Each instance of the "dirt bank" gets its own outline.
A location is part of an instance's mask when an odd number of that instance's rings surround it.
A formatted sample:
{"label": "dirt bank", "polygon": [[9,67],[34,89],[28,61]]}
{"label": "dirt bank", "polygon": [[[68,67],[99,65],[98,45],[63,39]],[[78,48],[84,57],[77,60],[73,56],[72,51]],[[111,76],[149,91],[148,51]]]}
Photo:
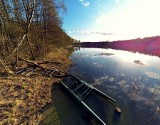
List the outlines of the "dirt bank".
{"label": "dirt bank", "polygon": [[[46,75],[37,68],[35,68],[33,73],[29,75],[26,75],[30,73],[27,73],[23,72],[21,73],[7,76],[3,76],[4,72],[3,67],[0,67],[1,68],[0,87],[0,124],[8,125],[9,124],[37,124],[42,120],[41,116],[43,112],[43,109],[47,104],[52,103],[51,94],[51,89],[53,84],[57,82],[57,81],[60,77],[52,75]],[[68,58],[70,54],[68,50],[66,49],[55,49],[54,51],[46,55],[46,57],[42,59],[42,58],[37,60],[36,62],[45,68],[49,70],[57,69],[59,74],[61,74],[67,72],[67,70],[70,64],[71,64]],[[17,70],[15,71],[20,71],[19,69],[24,69],[29,67],[31,66],[26,63],[27,62],[21,61]]]}

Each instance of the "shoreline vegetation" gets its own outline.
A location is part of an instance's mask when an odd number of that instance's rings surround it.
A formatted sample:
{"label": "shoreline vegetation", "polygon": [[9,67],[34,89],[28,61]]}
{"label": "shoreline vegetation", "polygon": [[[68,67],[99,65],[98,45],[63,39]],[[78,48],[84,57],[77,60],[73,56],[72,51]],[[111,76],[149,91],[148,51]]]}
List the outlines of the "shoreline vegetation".
{"label": "shoreline vegetation", "polygon": [[74,44],[75,46],[79,47],[96,48],[109,48],[113,49],[129,51],[133,52],[137,52],[145,54],[152,55],[160,57],[160,36],[157,36],[153,37],[140,38],[128,40],[123,40],[108,42],[110,41],[98,42],[84,42],[78,43],[78,42]]}
{"label": "shoreline vegetation", "polygon": [[73,51],[72,44],[74,40],[66,34],[62,28],[62,21],[60,15],[66,11],[66,8],[63,1],[59,0],[55,1],[49,0],[1,0],[0,3],[0,69],[0,124],[39,124],[43,121],[42,116],[44,109],[48,104],[52,104],[54,101],[51,97],[51,91],[53,84],[57,83],[57,79],[60,79],[67,72],[68,68],[71,64],[71,62],[68,58]]}

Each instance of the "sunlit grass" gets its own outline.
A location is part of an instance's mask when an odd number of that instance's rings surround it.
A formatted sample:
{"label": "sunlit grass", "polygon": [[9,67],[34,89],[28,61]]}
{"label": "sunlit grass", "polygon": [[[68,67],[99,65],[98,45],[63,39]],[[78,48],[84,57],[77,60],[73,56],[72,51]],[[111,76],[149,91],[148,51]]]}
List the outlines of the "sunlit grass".
{"label": "sunlit grass", "polygon": [[48,78],[39,77],[30,79],[32,78],[14,77],[5,77],[7,78],[3,78],[3,80],[0,80],[0,88],[1,86],[0,95],[0,116],[1,114],[0,120],[0,124],[24,124],[29,123],[36,124],[38,123],[40,119],[40,115],[38,115],[38,113],[46,104],[51,102],[51,90],[52,80]]}
{"label": "sunlit grass", "polygon": [[67,65],[71,64],[71,61],[67,58],[70,54],[66,49],[60,48],[62,49],[53,48],[53,50],[47,54],[44,58],[44,60],[48,61],[46,60],[53,61],[60,61],[65,62],[66,66]]}

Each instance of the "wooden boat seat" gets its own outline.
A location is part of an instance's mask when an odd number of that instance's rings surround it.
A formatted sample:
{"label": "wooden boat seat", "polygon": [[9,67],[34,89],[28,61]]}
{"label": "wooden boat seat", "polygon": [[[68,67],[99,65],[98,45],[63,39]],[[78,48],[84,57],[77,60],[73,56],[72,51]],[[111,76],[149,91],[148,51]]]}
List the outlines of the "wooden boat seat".
{"label": "wooden boat seat", "polygon": [[83,94],[82,92],[81,99],[82,100],[83,100],[91,93],[92,89],[90,88],[88,88]]}
{"label": "wooden boat seat", "polygon": [[83,86],[85,85],[81,83],[81,84],[74,89],[73,92],[77,91],[77,90]]}
{"label": "wooden boat seat", "polygon": [[91,88],[82,83],[83,84],[81,84],[74,89],[73,92],[82,100],[86,98],[90,93],[92,90]]}

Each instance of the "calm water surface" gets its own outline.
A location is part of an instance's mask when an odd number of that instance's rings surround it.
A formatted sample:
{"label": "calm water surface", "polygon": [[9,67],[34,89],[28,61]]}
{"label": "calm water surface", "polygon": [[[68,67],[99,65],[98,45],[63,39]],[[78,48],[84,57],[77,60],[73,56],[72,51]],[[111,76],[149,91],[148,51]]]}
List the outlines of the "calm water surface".
{"label": "calm water surface", "polygon": [[[86,49],[80,48],[82,49],[76,51],[72,54],[70,58],[73,62],[76,65],[70,68],[69,72],[79,77],[83,80],[88,82],[100,90],[117,100],[118,104],[122,108],[123,112],[121,116],[120,121],[115,123],[114,120],[114,115],[112,121],[109,122],[109,124],[114,125],[160,125],[160,109],[159,111],[160,102],[160,58],[158,57],[135,53],[124,51],[118,50],[106,49],[84,48]],[[112,117],[111,115],[107,117]]]}

